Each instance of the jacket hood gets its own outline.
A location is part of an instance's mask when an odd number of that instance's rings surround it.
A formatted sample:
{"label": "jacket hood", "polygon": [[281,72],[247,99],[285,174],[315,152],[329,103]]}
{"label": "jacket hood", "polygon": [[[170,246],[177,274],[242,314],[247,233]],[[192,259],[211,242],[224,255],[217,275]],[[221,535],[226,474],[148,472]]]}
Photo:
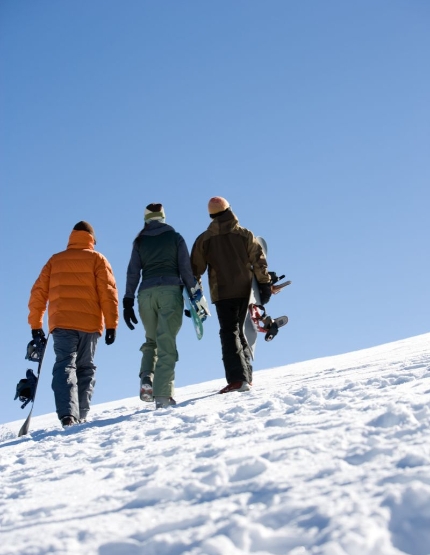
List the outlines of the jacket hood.
{"label": "jacket hood", "polygon": [[231,232],[235,228],[239,225],[238,219],[234,213],[230,210],[227,211],[218,216],[213,219],[208,228],[208,231],[216,235],[221,234],[226,234]]}
{"label": "jacket hood", "polygon": [[77,230],[73,230],[70,235],[67,247],[69,249],[89,249],[94,250],[94,238],[89,232],[85,231]]}
{"label": "jacket hood", "polygon": [[169,225],[156,220],[153,220],[146,223],[145,226],[139,234],[139,236],[144,235],[156,236],[169,231],[174,231],[173,227]]}

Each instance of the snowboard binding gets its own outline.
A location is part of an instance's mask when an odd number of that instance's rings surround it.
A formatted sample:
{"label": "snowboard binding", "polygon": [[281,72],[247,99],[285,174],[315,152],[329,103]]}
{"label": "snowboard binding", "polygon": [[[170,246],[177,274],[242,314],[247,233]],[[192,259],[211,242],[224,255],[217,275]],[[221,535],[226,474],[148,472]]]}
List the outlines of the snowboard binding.
{"label": "snowboard binding", "polygon": [[210,313],[208,305],[206,300],[204,296],[200,296],[202,297],[198,299],[194,297],[190,299],[191,302],[197,314],[202,321],[203,322],[206,320],[207,316],[210,316]]}
{"label": "snowboard binding", "polygon": [[26,374],[26,378],[20,380],[16,387],[16,392],[14,400],[19,399],[19,401],[23,403],[21,407],[23,409],[29,402],[34,401],[34,398],[37,386],[38,378],[31,369],[27,369]]}
{"label": "snowboard binding", "polygon": [[272,282],[272,294],[277,294],[286,286],[291,284],[291,280],[281,283],[278,284],[278,280],[279,281],[286,277],[284,276],[286,275],[277,276],[276,272],[268,272],[271,278]]}
{"label": "snowboard binding", "polygon": [[39,362],[43,357],[44,352],[46,344],[46,339],[44,342],[39,339],[32,339],[28,344],[25,359],[34,362]]}
{"label": "snowboard binding", "polygon": [[[197,315],[203,323],[210,314],[211,316],[208,303],[204,295],[201,287],[198,282],[197,282],[191,290],[191,295],[192,295],[189,299],[191,304]],[[184,312],[187,317],[191,317],[190,310],[186,309]]]}
{"label": "snowboard binding", "polygon": [[273,318],[266,314],[265,309],[263,305],[258,305],[254,304],[250,306],[250,315],[252,320],[256,327],[257,331],[265,333],[265,341],[271,341],[277,335],[279,328],[287,324],[288,322],[288,317],[284,316],[277,318]]}
{"label": "snowboard binding", "polygon": [[[38,382],[38,376],[35,375],[32,369],[26,369],[26,377],[20,380],[17,385],[14,400],[18,399],[22,403],[21,408],[25,408],[27,404],[34,401],[36,391]],[[30,341],[27,346],[25,358],[27,360],[38,363],[38,375],[40,371],[40,366],[43,359],[47,341],[46,339],[35,338]]]}

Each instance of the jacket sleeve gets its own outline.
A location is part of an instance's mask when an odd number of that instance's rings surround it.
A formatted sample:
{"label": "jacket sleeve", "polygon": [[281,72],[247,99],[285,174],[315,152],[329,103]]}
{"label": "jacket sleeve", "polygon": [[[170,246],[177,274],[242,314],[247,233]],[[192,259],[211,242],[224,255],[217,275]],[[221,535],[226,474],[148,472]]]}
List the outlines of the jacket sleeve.
{"label": "jacket sleeve", "polygon": [[198,281],[201,277],[207,269],[207,263],[204,256],[203,249],[203,235],[200,235],[196,240],[192,248],[191,253],[191,266],[193,274]]}
{"label": "jacket sleeve", "polygon": [[249,232],[248,241],[248,254],[249,260],[252,265],[253,269],[257,282],[262,283],[270,283],[271,279],[267,269],[267,261],[262,248],[260,244],[251,232]]}
{"label": "jacket sleeve", "polygon": [[125,297],[134,299],[136,290],[140,282],[142,265],[138,249],[134,245],[133,247],[129,263],[127,268]]}
{"label": "jacket sleeve", "polygon": [[112,269],[108,261],[104,256],[100,254],[96,269],[96,283],[100,304],[104,319],[106,329],[116,329],[118,325],[118,294],[115,280]]}
{"label": "jacket sleeve", "polygon": [[195,284],[195,280],[191,266],[190,258],[187,246],[182,236],[178,233],[178,262],[179,270],[181,278],[190,294],[191,289]]}
{"label": "jacket sleeve", "polygon": [[33,286],[31,290],[28,306],[29,310],[28,322],[32,329],[39,329],[43,327],[43,318],[48,300],[50,280],[51,270],[51,261],[49,260],[42,269],[40,274]]}

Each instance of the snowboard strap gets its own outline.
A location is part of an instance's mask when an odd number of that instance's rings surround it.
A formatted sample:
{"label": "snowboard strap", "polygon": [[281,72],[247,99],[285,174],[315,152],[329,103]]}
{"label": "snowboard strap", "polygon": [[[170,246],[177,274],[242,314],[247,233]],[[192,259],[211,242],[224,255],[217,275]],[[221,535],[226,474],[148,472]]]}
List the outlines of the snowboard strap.
{"label": "snowboard strap", "polygon": [[265,333],[265,340],[270,341],[277,335],[278,331],[278,325],[270,316],[266,315],[265,309],[263,305],[252,304],[249,308],[251,318],[259,332]]}

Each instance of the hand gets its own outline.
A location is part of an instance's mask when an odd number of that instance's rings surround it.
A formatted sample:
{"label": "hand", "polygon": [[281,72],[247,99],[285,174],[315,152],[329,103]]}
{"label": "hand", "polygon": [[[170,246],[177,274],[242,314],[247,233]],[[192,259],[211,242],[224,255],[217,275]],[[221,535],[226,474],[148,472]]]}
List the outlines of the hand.
{"label": "hand", "polygon": [[130,328],[128,329],[134,330],[135,328],[131,322],[135,324],[139,323],[138,322],[133,307],[134,303],[134,299],[132,298],[126,298],[126,296],[123,300],[123,315],[126,325]]}
{"label": "hand", "polygon": [[105,343],[108,345],[110,345],[114,343],[116,336],[116,330],[114,329],[106,329],[105,339]]}
{"label": "hand", "polygon": [[286,275],[277,276],[276,272],[268,272],[270,276],[271,280],[271,284],[273,285],[279,281],[280,280],[286,277],[284,276]]}
{"label": "hand", "polygon": [[41,329],[33,329],[31,330],[32,336],[35,341],[36,345],[41,346],[43,347],[46,343],[46,339],[44,331],[40,328]]}
{"label": "hand", "polygon": [[259,286],[260,298],[261,304],[264,305],[268,303],[270,299],[272,294],[272,290],[271,289],[272,283],[270,282],[268,283],[259,283],[258,286]]}

